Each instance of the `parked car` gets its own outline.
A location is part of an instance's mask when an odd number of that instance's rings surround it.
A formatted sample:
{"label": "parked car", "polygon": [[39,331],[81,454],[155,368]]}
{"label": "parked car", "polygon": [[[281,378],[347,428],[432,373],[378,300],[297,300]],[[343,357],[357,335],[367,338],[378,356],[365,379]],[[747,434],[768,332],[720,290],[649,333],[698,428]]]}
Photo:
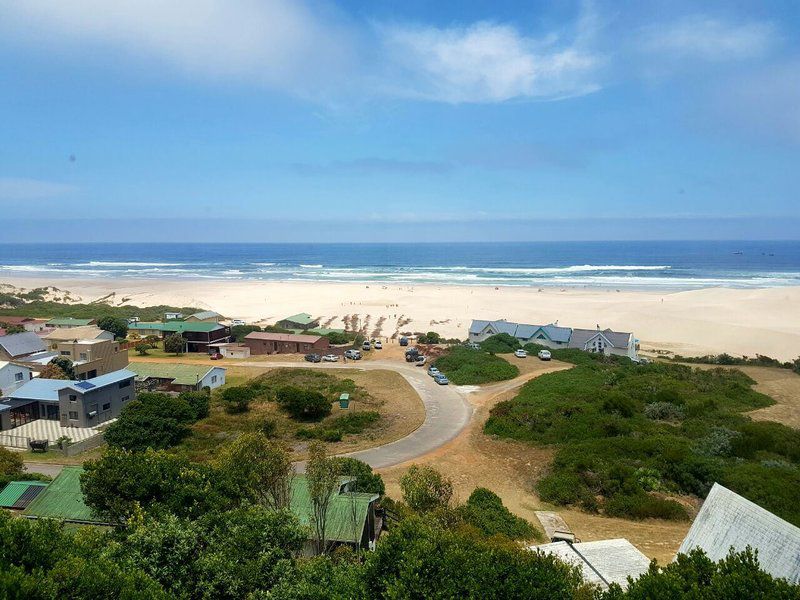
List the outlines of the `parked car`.
{"label": "parked car", "polygon": [[382,342],[379,340],[377,340],[373,342],[373,345],[374,349],[379,350],[383,349],[382,348]]}
{"label": "parked car", "polygon": [[478,343],[474,342],[470,342],[466,344],[467,347],[474,350],[480,350],[480,346]]}
{"label": "parked car", "polygon": [[423,355],[418,355],[415,361],[415,366],[416,366],[420,367],[425,365],[427,361],[427,358]]}
{"label": "parked car", "polygon": [[551,352],[548,350],[540,350],[538,353],[538,358],[543,361],[547,361],[551,360]]}
{"label": "parked car", "polygon": [[440,372],[437,367],[431,365],[428,369],[428,375],[429,375],[433,377],[439,376]]}
{"label": "parked car", "polygon": [[320,355],[319,354],[311,353],[313,354],[308,354],[304,357],[307,362],[316,363],[318,363],[322,360]]}
{"label": "parked car", "polygon": [[405,358],[406,362],[415,362],[420,355],[418,349],[414,347],[407,349],[405,353]]}
{"label": "parked car", "polygon": [[633,363],[640,365],[646,365],[650,364],[650,360],[648,358],[644,357],[636,357],[638,358],[631,359]]}
{"label": "parked car", "polygon": [[233,319],[231,322],[231,326],[242,326],[246,325],[245,321],[240,319]]}
{"label": "parked car", "polygon": [[371,350],[371,346],[370,341],[366,340],[365,340],[362,345],[362,349],[365,351],[369,351]]}
{"label": "parked car", "polygon": [[525,358],[527,357],[527,353],[528,352],[523,349],[517,349],[514,353],[514,355],[518,358]]}
{"label": "parked car", "polygon": [[347,358],[354,360],[359,360],[363,357],[362,356],[360,351],[355,349],[349,349],[345,351],[344,356]]}
{"label": "parked car", "polygon": [[323,356],[322,357],[322,361],[327,362],[337,362],[339,358],[337,355],[333,354],[327,354]]}
{"label": "parked car", "polygon": [[408,346],[409,342],[408,338],[404,336],[400,338],[399,342],[400,346]]}
{"label": "parked car", "polygon": [[438,375],[433,378],[435,382],[440,385],[447,385],[449,384],[449,380],[445,375],[441,374]]}
{"label": "parked car", "polygon": [[209,357],[212,360],[219,360],[223,359],[223,355],[217,352],[215,353],[211,353]]}

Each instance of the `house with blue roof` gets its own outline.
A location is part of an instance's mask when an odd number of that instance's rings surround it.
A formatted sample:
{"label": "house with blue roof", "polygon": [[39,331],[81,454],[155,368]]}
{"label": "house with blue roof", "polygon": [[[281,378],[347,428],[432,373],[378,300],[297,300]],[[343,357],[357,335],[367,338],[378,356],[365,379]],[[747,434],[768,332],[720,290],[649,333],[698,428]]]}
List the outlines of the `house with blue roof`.
{"label": "house with blue roof", "polygon": [[57,420],[62,427],[95,427],[105,422],[118,417],[123,407],[136,397],[134,381],[136,374],[128,369],[121,369],[98,377],[79,381],[33,378],[9,394],[0,402],[0,430],[9,430],[39,419]]}

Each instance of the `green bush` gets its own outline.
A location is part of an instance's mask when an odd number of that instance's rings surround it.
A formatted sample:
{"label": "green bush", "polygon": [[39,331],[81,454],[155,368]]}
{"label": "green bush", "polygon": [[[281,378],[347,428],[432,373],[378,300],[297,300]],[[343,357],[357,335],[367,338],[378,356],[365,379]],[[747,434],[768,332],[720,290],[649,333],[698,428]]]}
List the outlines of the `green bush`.
{"label": "green bush", "polygon": [[241,386],[226,387],[221,391],[220,395],[225,411],[230,414],[236,414],[248,411],[250,403],[256,395],[256,391],[248,386],[245,385]]}
{"label": "green bush", "polygon": [[104,434],[105,440],[109,446],[135,451],[141,451],[148,448],[163,449],[174,446],[189,433],[188,425],[195,420],[195,410],[185,399],[177,398],[161,393],[142,393],[124,407],[116,421],[109,425]]}
{"label": "green bush", "polygon": [[336,469],[340,476],[346,476],[355,477],[354,491],[361,492],[378,494],[383,496],[385,492],[385,485],[380,475],[373,472],[372,468],[367,463],[351,457],[334,457],[330,460],[334,462]]}
{"label": "green bush", "polygon": [[481,487],[474,490],[464,506],[459,507],[459,511],[465,522],[477,528],[486,536],[503,535],[513,540],[529,540],[537,538],[537,532],[529,522],[513,514],[504,506],[500,497],[492,491]]}
{"label": "green bush", "polygon": [[512,379],[519,375],[519,369],[502,358],[482,351],[478,351],[462,346],[455,346],[448,349],[446,353],[435,361],[434,365],[454,383],[458,385],[471,385]]}
{"label": "green bush", "polygon": [[512,335],[505,333],[501,333],[491,336],[479,344],[482,350],[494,354],[512,353],[521,347],[520,342]]}
{"label": "green bush", "polygon": [[657,420],[675,422],[684,419],[684,412],[683,408],[672,403],[661,401],[655,401],[644,406],[644,413],[646,417],[653,420]]}
{"label": "green bush", "polygon": [[687,520],[688,516],[684,507],[673,500],[663,499],[642,492],[630,494],[616,494],[607,501],[604,507],[606,515],[637,519],[656,518],[668,520]]}
{"label": "green bush", "polygon": [[306,390],[292,386],[286,386],[278,390],[276,394],[276,399],[279,405],[294,419],[304,421],[318,421],[331,413],[331,402],[322,393],[314,391]]}
{"label": "green bush", "polygon": [[194,420],[197,420],[205,418],[209,415],[210,405],[210,393],[203,391],[187,391],[179,394],[179,398],[187,402],[192,409],[194,416]]}

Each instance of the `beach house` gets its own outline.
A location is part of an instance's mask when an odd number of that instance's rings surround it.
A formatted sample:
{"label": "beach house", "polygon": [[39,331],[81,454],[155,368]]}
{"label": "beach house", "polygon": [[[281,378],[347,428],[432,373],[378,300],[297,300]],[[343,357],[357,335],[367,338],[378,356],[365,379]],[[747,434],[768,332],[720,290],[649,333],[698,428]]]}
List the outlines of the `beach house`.
{"label": "beach house", "polygon": [[250,350],[250,355],[258,355],[284,353],[306,353],[315,352],[319,353],[328,350],[330,345],[327,337],[317,335],[295,334],[286,334],[266,332],[251,332],[246,335],[243,342]]}
{"label": "beach house", "polygon": [[469,342],[479,343],[494,335],[505,333],[514,337],[522,344],[533,343],[554,349],[565,348],[573,348],[585,351],[626,356],[632,359],[637,359],[637,344],[633,334],[628,332],[617,332],[610,329],[600,329],[599,325],[594,329],[583,329],[560,326],[556,323],[541,325],[524,324],[503,320],[473,320],[469,330]]}
{"label": "beach house", "polygon": [[319,326],[319,318],[313,318],[309,313],[300,313],[284,318],[277,322],[278,326],[285,329],[298,330],[307,330],[314,329]]}
{"label": "beach house", "polygon": [[183,320],[186,322],[195,322],[218,323],[222,317],[218,312],[208,310],[210,311],[202,311],[186,316]]}
{"label": "beach house", "polygon": [[45,330],[47,319],[38,319],[30,317],[8,316],[0,316],[0,327],[12,327],[14,326],[21,327],[26,331],[32,332],[36,333]]}
{"label": "beach house", "polygon": [[129,324],[129,331],[134,332],[143,338],[151,335],[163,338],[176,333],[180,334],[184,339],[186,352],[209,352],[209,345],[224,343],[231,341],[230,327],[214,322],[192,322],[172,320],[167,322],[138,322]]}
{"label": "beach house", "polygon": [[135,382],[138,390],[179,392],[188,391],[198,391],[205,388],[214,389],[225,384],[226,369],[221,367],[210,367],[206,365],[190,365],[186,364],[133,362],[128,365],[128,369],[136,374]]}
{"label": "beach house", "polygon": [[95,340],[99,339],[110,340],[114,340],[114,335],[110,332],[93,325],[80,326],[56,329],[43,336],[43,338],[50,347],[54,350],[56,344],[63,341],[90,340]]}

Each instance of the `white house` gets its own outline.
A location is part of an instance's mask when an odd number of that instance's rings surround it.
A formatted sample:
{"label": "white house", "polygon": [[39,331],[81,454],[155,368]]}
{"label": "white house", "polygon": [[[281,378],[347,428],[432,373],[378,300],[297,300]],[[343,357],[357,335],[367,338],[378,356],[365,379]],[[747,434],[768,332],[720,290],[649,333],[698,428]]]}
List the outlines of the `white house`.
{"label": "white house", "polygon": [[609,329],[576,329],[555,324],[539,325],[521,324],[504,320],[473,320],[469,330],[469,341],[479,343],[496,334],[505,333],[515,337],[521,344],[534,343],[555,349],[562,348],[575,348],[586,351],[626,356],[632,359],[637,359],[636,341],[632,333],[624,332],[616,332]]}
{"label": "white house", "polygon": [[33,378],[33,370],[29,367],[20,365],[6,361],[0,361],[0,397],[6,396],[21,386],[28,381]]}

